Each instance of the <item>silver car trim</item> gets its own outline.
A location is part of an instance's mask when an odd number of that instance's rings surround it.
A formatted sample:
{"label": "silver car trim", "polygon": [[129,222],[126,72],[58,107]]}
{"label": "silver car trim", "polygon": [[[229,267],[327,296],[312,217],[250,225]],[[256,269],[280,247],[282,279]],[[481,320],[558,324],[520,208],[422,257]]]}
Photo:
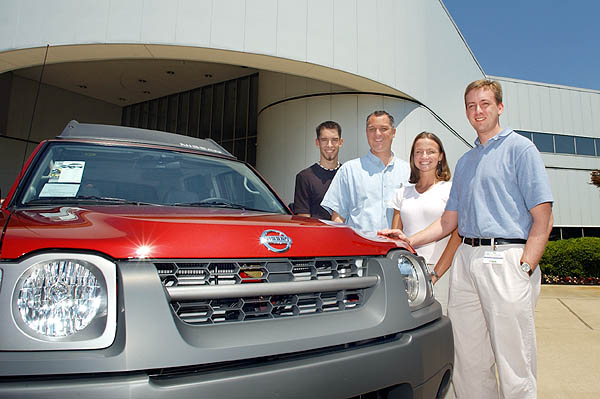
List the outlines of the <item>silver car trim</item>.
{"label": "silver car trim", "polygon": [[374,286],[379,282],[379,276],[368,276],[366,277],[352,277],[321,281],[317,280],[296,282],[256,283],[228,285],[211,285],[189,286],[166,287],[166,289],[171,301],[179,301],[203,299],[218,299],[248,297],[280,295],[287,295],[318,292],[335,291],[351,289],[362,289]]}

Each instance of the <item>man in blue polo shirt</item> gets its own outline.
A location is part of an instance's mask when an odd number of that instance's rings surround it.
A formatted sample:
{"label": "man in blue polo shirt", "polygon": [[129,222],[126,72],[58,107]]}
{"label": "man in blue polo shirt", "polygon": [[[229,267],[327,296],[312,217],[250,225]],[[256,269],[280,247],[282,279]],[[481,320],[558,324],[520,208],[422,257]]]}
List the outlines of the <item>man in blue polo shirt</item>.
{"label": "man in blue polo shirt", "polygon": [[455,345],[454,386],[458,398],[498,398],[497,372],[503,398],[536,398],[536,350],[534,310],[539,295],[541,275],[538,265],[552,228],[552,196],[544,164],[534,144],[510,129],[502,129],[498,120],[503,111],[502,92],[500,83],[484,79],[470,83],[465,90],[466,116],[478,135],[474,147],[460,159],[456,167],[452,189],[443,216],[426,229],[408,237],[396,229],[379,232],[387,236],[403,238],[416,247],[434,241],[450,233],[457,227],[463,241],[456,253],[451,270],[448,315],[452,319]]}
{"label": "man in blue polo shirt", "polygon": [[393,139],[396,131],[393,116],[385,111],[376,111],[367,116],[366,131],[367,139],[370,149],[366,156],[348,161],[342,165],[333,179],[323,200],[320,205],[331,213],[331,220],[345,223],[362,231],[375,233],[379,230],[391,227],[393,215],[393,209],[389,206],[389,202],[395,191],[408,181],[410,173],[410,167],[408,163],[396,157],[391,149]]}

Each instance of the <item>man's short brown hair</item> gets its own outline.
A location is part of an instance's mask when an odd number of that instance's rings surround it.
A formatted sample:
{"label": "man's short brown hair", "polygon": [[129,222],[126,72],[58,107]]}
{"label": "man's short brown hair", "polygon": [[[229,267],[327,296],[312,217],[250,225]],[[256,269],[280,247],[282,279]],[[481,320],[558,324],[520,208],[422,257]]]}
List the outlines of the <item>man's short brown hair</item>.
{"label": "man's short brown hair", "polygon": [[321,131],[324,129],[337,130],[338,134],[338,135],[341,139],[342,128],[337,122],[333,121],[326,121],[319,124],[316,128],[316,132],[317,138],[320,138]]}
{"label": "man's short brown hair", "polygon": [[465,101],[466,106],[466,97],[468,93],[472,90],[476,89],[483,88],[487,90],[491,90],[493,93],[497,104],[502,104],[502,88],[499,82],[488,79],[481,79],[472,82],[466,87],[464,95]]}

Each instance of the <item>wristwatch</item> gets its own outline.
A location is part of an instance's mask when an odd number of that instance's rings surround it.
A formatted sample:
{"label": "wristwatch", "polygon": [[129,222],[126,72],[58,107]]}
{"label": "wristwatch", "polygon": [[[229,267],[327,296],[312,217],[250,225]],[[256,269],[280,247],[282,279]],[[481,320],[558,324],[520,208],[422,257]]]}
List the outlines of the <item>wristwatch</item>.
{"label": "wristwatch", "polygon": [[530,276],[531,276],[533,272],[532,268],[528,263],[524,262],[521,261],[520,264],[521,270],[526,273]]}
{"label": "wristwatch", "polygon": [[436,278],[437,279],[441,278],[440,277],[435,270],[436,269],[433,269],[430,274],[432,276]]}

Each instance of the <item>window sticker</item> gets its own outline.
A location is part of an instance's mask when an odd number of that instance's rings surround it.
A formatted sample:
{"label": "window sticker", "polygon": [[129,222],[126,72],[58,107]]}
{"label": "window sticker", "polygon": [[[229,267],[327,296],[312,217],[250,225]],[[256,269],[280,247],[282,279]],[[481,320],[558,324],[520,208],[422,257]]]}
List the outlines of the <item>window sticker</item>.
{"label": "window sticker", "polygon": [[78,191],[80,184],[60,183],[46,183],[39,194],[39,198],[46,197],[75,197]]}
{"label": "window sticker", "polygon": [[81,181],[85,165],[85,161],[55,161],[54,165],[50,173],[48,183],[80,183]]}

